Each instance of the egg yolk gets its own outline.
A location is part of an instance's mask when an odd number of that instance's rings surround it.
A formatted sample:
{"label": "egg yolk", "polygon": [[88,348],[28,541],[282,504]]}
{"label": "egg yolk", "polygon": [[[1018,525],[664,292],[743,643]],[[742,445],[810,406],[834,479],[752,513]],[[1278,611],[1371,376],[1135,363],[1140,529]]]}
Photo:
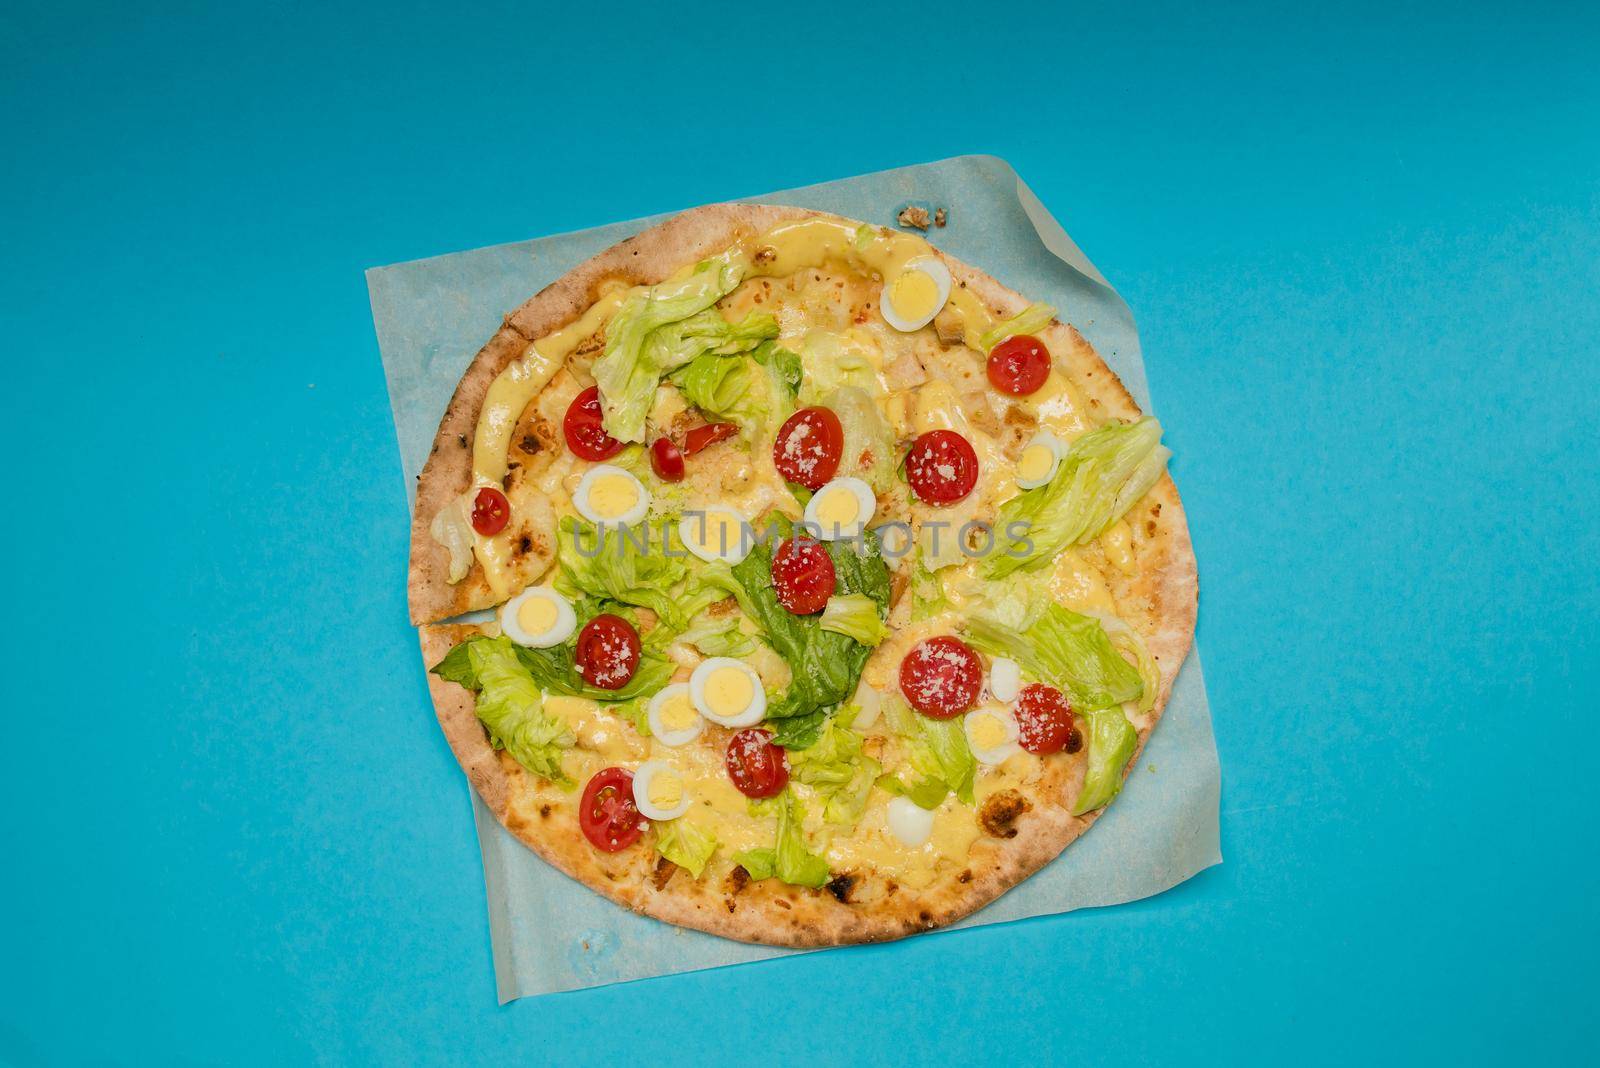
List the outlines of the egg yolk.
{"label": "egg yolk", "polygon": [[664,728],[671,731],[685,730],[692,727],[698,718],[698,714],[694,708],[686,691],[666,700],[660,708],[659,717]]}
{"label": "egg yolk", "polygon": [[662,769],[652,776],[648,788],[648,796],[650,803],[663,809],[670,809],[681,803],[684,793],[684,782],[678,775]]}
{"label": "egg yolk", "polygon": [[996,748],[1008,742],[1008,736],[1004,725],[1000,718],[992,714],[975,714],[971,722],[970,733],[975,748],[987,750]]}
{"label": "egg yolk", "polygon": [[1025,448],[1019,460],[1017,469],[1019,477],[1029,480],[1037,480],[1046,478],[1055,462],[1055,454],[1049,446],[1043,443],[1034,443]]}
{"label": "egg yolk", "polygon": [[635,506],[639,498],[638,488],[632,479],[623,474],[606,474],[595,480],[590,487],[589,504],[593,513],[607,517],[615,517],[626,513]]}
{"label": "egg yolk", "polygon": [[889,299],[896,313],[907,320],[917,320],[930,316],[936,311],[938,300],[938,286],[934,278],[922,270],[908,270],[896,277],[890,286]]}
{"label": "egg yolk", "polygon": [[838,488],[822,496],[818,503],[817,516],[820,521],[828,526],[846,526],[856,522],[860,514],[860,503],[855,494],[844,488]]}
{"label": "egg yolk", "polygon": [[742,521],[738,516],[726,511],[712,511],[706,513],[700,522],[691,524],[691,529],[698,539],[702,550],[712,554],[728,553],[741,547],[742,535]]}
{"label": "egg yolk", "polygon": [[558,613],[556,605],[548,598],[535,596],[527,599],[518,607],[516,616],[519,626],[530,635],[540,635],[550,630],[556,622]]}
{"label": "egg yolk", "polygon": [[748,674],[734,667],[720,667],[712,672],[706,680],[704,692],[707,706],[717,716],[732,717],[744,712],[750,705],[754,695],[753,685]]}

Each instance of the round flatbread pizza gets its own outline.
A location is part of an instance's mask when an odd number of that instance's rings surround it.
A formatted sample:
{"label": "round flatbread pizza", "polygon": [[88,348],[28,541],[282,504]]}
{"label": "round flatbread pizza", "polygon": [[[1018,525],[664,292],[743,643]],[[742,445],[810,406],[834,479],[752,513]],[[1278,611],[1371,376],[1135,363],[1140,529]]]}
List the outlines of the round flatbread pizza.
{"label": "round flatbread pizza", "polygon": [[439,720],[472,785],[503,824],[552,866],[624,906],[664,921],[753,942],[806,947],[888,939],[949,924],[983,906],[1060,854],[1112,801],[1163,711],[1194,634],[1196,563],[1159,429],[1058,309],[1032,302],[915,233],[790,207],[717,204],[672,217],[579,265],[510,314],[467,369],[446,411],[418,487],[408,591]]}

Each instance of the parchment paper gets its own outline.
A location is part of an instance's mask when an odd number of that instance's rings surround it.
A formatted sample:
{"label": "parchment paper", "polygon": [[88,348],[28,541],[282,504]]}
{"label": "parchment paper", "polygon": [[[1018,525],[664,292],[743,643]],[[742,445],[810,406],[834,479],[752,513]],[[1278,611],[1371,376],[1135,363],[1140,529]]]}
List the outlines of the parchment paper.
{"label": "parchment paper", "polygon": [[[751,198],[760,202],[810,207],[889,226],[906,203],[948,208],[947,227],[929,229],[928,239],[1032,299],[1050,302],[1090,340],[1146,411],[1152,411],[1136,330],[1127,306],[1004,160],[971,155]],[[1220,774],[1197,648],[1180,671],[1169,706],[1122,793],[1092,829],[1043,870],[958,926],[964,927],[1119,903],[1158,894],[1221,860],[1218,817]],[[663,218],[658,217],[373,269],[366,273],[409,497],[447,402],[465,368],[507,313],[577,263]],[[484,865],[498,992],[502,1000],[770,958],[793,951],[738,943],[631,914],[547,866],[503,829],[474,793],[474,812]]]}

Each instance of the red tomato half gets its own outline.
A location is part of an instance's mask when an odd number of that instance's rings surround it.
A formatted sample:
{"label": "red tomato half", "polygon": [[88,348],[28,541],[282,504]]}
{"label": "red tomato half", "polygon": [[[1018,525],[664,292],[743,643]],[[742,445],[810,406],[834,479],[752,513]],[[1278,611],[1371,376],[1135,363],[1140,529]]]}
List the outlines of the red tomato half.
{"label": "red tomato half", "polygon": [[1014,713],[1018,728],[1018,741],[1022,748],[1032,753],[1043,755],[1060,751],[1068,746],[1070,737],[1074,734],[1073,714],[1069,701],[1060,691],[1047,685],[1035,683],[1022,688],[1014,707]]}
{"label": "red tomato half", "polygon": [[815,491],[833,478],[839,466],[844,442],[842,426],[836,414],[826,407],[807,407],[797,411],[782,425],[774,444],[774,462],[778,471],[785,479]]}
{"label": "red tomato half", "polygon": [[575,649],[575,666],[580,676],[591,685],[609,690],[619,689],[629,682],[637,669],[641,653],[641,640],[635,628],[621,617],[611,614],[601,614],[590,620],[580,632]]}
{"label": "red tomato half", "polygon": [[911,650],[902,661],[899,672],[900,687],[908,702],[918,711],[932,718],[947,719],[966,711],[976,702],[982,685],[982,666],[977,654],[963,642],[953,636],[938,636],[922,641]]}
{"label": "red tomato half", "polygon": [[618,852],[637,842],[649,823],[640,813],[633,797],[633,773],[620,767],[607,767],[594,775],[584,789],[580,802],[579,821],[581,830],[595,848],[607,852]]}
{"label": "red tomato half", "polygon": [[789,770],[785,750],[771,742],[772,732],[758,728],[747,728],[736,733],[730,741],[724,758],[729,778],[738,790],[746,796],[759,799],[773,797],[783,790],[789,779]]}
{"label": "red tomato half", "polygon": [[989,354],[986,367],[988,378],[998,391],[1014,396],[1027,396],[1041,388],[1048,377],[1051,366],[1051,355],[1045,345],[1036,338],[1026,335],[1018,335],[1007,339],[995,347]]}
{"label": "red tomato half", "polygon": [[921,501],[938,506],[953,504],[967,496],[975,486],[978,476],[978,460],[970,443],[956,431],[939,429],[924,433],[912,445],[906,457],[906,474],[911,487]]}
{"label": "red tomato half", "polygon": [[657,439],[651,446],[651,461],[654,472],[662,480],[668,482],[680,482],[685,476],[686,470],[684,460],[684,454],[670,438],[664,436]]}
{"label": "red tomato half", "polygon": [[591,386],[576,397],[568,408],[563,421],[564,436],[570,450],[583,460],[600,461],[608,459],[622,450],[625,443],[609,435],[603,427],[601,406],[598,387]]}
{"label": "red tomato half", "polygon": [[807,615],[822,611],[835,589],[836,571],[832,559],[819,542],[810,539],[792,537],[783,541],[772,554],[771,575],[775,593],[780,603],[794,615]]}
{"label": "red tomato half", "polygon": [[735,423],[721,422],[702,425],[689,430],[685,437],[684,452],[688,455],[693,455],[713,444],[732,437],[739,433]]}
{"label": "red tomato half", "polygon": [[492,487],[484,487],[476,494],[471,515],[471,522],[474,529],[479,535],[486,537],[492,536],[504,529],[510,519],[510,504],[504,493]]}

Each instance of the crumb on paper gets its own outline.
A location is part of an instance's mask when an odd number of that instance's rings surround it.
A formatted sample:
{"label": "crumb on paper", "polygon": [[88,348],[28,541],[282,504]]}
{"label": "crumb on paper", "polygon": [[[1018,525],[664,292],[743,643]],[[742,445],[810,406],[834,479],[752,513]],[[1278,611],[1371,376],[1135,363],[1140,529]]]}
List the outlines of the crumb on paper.
{"label": "crumb on paper", "polygon": [[913,228],[923,231],[928,229],[930,217],[926,209],[916,205],[908,205],[897,215],[897,222],[902,226]]}
{"label": "crumb on paper", "polygon": [[934,213],[933,220],[934,226],[938,228],[945,228],[947,221],[947,213],[945,208],[939,206]]}

